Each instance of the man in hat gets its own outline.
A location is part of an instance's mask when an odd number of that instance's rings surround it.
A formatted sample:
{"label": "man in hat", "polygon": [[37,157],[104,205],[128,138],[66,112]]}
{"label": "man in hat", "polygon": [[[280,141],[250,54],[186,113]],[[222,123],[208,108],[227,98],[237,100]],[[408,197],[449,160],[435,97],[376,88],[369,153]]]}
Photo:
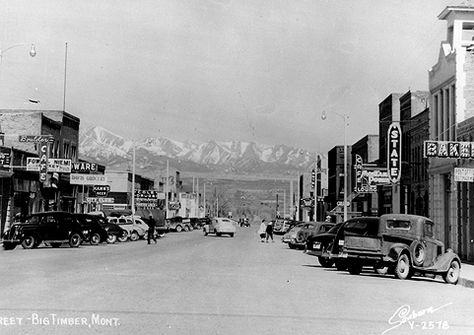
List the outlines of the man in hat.
{"label": "man in hat", "polygon": [[148,234],[147,239],[148,244],[150,244],[151,240],[152,238],[156,244],[157,242],[155,235],[155,230],[156,222],[153,217],[151,213],[149,216],[149,218],[147,224],[149,228],[148,230]]}

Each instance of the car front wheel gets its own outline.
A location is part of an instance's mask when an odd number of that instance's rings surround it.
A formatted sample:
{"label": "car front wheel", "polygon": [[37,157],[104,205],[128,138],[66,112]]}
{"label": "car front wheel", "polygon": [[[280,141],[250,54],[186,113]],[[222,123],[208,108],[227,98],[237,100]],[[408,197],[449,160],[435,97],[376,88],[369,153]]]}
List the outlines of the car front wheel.
{"label": "car front wheel", "polygon": [[35,247],[36,243],[36,239],[32,236],[28,236],[24,237],[21,243],[22,247],[25,249],[31,249]]}
{"label": "car front wheel", "polygon": [[179,225],[177,226],[176,227],[176,232],[181,232],[182,231],[182,227]]}
{"label": "car front wheel", "polygon": [[139,238],[139,236],[137,232],[135,231],[134,230],[130,236],[130,240],[133,241],[137,241]]}
{"label": "car front wheel", "polygon": [[408,278],[410,275],[411,270],[409,258],[407,254],[403,253],[398,258],[397,263],[395,267],[395,276],[399,279],[403,280]]}
{"label": "car front wheel", "polygon": [[93,233],[90,239],[90,244],[93,245],[98,245],[100,243],[101,239],[100,234],[98,233]]}
{"label": "car front wheel", "polygon": [[81,237],[79,233],[74,233],[70,236],[69,241],[69,243],[70,247],[75,248],[79,247],[82,241]]}
{"label": "car front wheel", "polygon": [[122,236],[121,236],[117,239],[121,242],[123,242],[127,241],[128,237],[128,233],[127,232],[123,232]]}
{"label": "car front wheel", "polygon": [[460,265],[458,261],[454,259],[451,263],[449,268],[447,272],[443,276],[443,278],[446,283],[456,285],[459,279],[460,275]]}
{"label": "car front wheel", "polygon": [[318,260],[321,266],[325,268],[331,268],[333,264],[333,261],[325,257],[318,256]]}
{"label": "car front wheel", "polygon": [[337,270],[339,271],[343,271],[347,269],[347,266],[345,262],[343,261],[335,261],[335,265]]}
{"label": "car front wheel", "polygon": [[117,236],[113,234],[109,233],[107,237],[107,243],[110,244],[114,244],[116,242],[117,238]]}
{"label": "car front wheel", "polygon": [[352,275],[358,275],[360,274],[362,270],[362,266],[361,264],[356,262],[357,263],[349,263],[347,267],[348,268],[348,272]]}

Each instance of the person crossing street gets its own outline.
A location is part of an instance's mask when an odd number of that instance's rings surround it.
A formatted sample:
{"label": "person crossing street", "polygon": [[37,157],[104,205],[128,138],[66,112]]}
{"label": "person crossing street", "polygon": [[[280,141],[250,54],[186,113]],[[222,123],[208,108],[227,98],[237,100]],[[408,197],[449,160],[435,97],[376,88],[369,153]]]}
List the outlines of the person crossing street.
{"label": "person crossing street", "polygon": [[147,224],[149,228],[148,230],[147,243],[150,244],[151,240],[152,238],[156,244],[157,242],[157,240],[155,236],[155,232],[156,222],[153,217],[154,216],[150,215],[148,220]]}

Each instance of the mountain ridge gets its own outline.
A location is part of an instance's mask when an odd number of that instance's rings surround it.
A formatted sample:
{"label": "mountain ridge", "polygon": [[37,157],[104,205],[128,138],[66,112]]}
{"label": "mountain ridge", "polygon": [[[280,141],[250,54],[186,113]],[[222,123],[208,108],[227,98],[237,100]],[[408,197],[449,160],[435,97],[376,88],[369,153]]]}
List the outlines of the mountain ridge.
{"label": "mountain ridge", "polygon": [[[316,154],[305,150],[288,146],[283,144],[273,145],[260,144],[236,140],[228,141],[216,141],[200,142],[187,140],[183,142],[161,137],[149,137],[143,140],[135,142],[136,164],[141,171],[150,172],[154,169],[162,170],[167,159],[173,168],[183,172],[216,173],[239,175],[265,175],[265,173],[280,175],[287,175],[299,171],[307,171],[315,162]],[[130,168],[133,152],[134,142],[114,133],[103,127],[95,126],[80,132],[79,141],[80,157],[113,168]]]}

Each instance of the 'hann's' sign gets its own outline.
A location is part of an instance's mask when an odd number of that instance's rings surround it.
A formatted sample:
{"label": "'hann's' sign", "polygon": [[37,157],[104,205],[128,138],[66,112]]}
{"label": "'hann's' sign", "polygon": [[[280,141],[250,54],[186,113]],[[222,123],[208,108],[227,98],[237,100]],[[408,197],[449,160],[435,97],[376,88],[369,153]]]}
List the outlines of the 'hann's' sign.
{"label": "'hann's' sign", "polygon": [[401,175],[401,162],[402,164],[401,155],[401,129],[398,123],[393,123],[389,126],[387,136],[388,140],[387,149],[388,147],[387,167],[389,178],[392,183],[396,183],[399,182]]}

